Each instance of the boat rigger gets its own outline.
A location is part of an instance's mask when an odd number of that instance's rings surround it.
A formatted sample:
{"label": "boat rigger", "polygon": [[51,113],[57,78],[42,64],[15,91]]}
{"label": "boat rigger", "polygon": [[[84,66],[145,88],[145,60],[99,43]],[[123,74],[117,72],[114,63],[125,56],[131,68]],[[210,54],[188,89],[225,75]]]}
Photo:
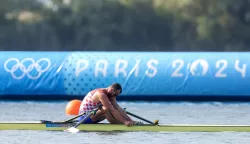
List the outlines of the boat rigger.
{"label": "boat rigger", "polygon": [[[109,131],[134,132],[144,131],[153,132],[223,132],[227,131],[240,132],[250,132],[250,125],[207,125],[177,124],[173,124],[157,125],[145,124],[134,126],[128,127],[124,125],[120,124],[115,124],[102,123],[98,124],[82,124],[78,126],[79,131],[92,132],[111,132]],[[75,123],[71,122],[65,123],[61,122],[43,121],[21,121],[9,122],[5,121],[7,122],[0,122],[0,130],[28,130],[49,131],[63,131],[66,129],[75,125]]]}

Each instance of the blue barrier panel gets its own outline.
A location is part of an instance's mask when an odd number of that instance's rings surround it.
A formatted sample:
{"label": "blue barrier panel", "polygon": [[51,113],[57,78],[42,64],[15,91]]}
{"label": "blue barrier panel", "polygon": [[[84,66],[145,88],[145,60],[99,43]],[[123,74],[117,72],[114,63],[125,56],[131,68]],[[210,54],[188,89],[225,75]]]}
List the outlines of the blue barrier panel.
{"label": "blue barrier panel", "polygon": [[223,53],[197,52],[179,52],[177,53],[165,52],[77,52],[0,52],[0,94],[3,95],[11,94],[16,95],[22,94],[26,95],[77,95],[79,96],[84,95],[93,89],[101,87],[106,87],[115,82],[121,83],[123,87],[123,96],[131,95],[144,96],[169,96],[187,95],[196,96],[224,96],[228,95],[237,96],[250,96],[250,77],[249,73],[250,53]]}
{"label": "blue barrier panel", "polygon": [[64,82],[65,92],[70,95],[78,95],[85,94],[92,89],[99,87],[106,87],[112,83],[117,82],[121,83],[124,89],[123,95],[141,95],[145,96],[150,95],[205,95],[250,95],[250,78],[247,65],[250,61],[249,53],[188,53],[184,52],[176,53],[158,52],[160,53],[142,52],[73,52],[68,57],[64,66]]}
{"label": "blue barrier panel", "polygon": [[38,52],[37,52],[0,52],[0,65],[1,63],[0,70],[0,94],[3,95],[42,95],[64,94],[63,75],[61,72],[62,65],[63,65],[65,56],[67,53]]}

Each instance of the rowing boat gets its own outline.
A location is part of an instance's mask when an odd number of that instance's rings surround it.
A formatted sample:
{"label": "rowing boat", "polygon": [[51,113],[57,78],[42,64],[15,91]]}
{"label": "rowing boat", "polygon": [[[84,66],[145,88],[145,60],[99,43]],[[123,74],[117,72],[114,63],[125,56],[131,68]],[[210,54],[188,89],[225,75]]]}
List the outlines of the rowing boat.
{"label": "rowing boat", "polygon": [[[117,124],[113,124],[101,123],[99,124],[82,124],[77,128],[81,131],[96,132],[119,131],[124,132],[140,131],[157,132],[221,132],[225,131],[244,132],[250,132],[250,125],[201,125],[179,124],[157,125],[156,126],[152,125],[146,124],[136,126],[126,127],[128,126]],[[35,130],[56,131],[62,131],[74,125],[74,123],[64,123],[60,122],[44,121],[16,121],[14,122],[0,122],[0,130]]]}

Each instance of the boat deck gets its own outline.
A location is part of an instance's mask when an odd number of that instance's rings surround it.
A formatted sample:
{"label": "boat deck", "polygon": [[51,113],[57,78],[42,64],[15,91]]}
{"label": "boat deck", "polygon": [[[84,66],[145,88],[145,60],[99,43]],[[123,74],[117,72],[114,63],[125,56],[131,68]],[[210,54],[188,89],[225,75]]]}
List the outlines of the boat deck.
{"label": "boat deck", "polygon": [[[77,128],[81,131],[87,131],[91,132],[94,131],[98,132],[113,131],[124,131],[122,132],[130,131],[128,132],[137,131],[162,132],[220,132],[224,131],[245,132],[250,132],[250,125],[206,125],[196,124],[198,125],[190,124],[169,124],[153,126],[148,124],[135,126],[128,127],[124,125],[118,124],[113,124],[101,123],[99,124],[82,124],[78,127]],[[0,122],[0,130],[37,130],[56,131],[62,131],[74,125],[74,123],[50,122],[52,121],[4,121]]]}

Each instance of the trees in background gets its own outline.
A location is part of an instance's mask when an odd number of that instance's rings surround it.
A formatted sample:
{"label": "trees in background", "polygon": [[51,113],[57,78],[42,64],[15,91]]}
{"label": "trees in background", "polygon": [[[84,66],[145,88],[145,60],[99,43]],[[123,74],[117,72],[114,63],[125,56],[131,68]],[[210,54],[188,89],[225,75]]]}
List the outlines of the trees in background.
{"label": "trees in background", "polygon": [[85,50],[98,51],[102,50],[141,51],[246,51],[250,45],[250,2],[247,0],[229,0],[225,1],[211,0],[74,0],[70,1],[60,0],[9,0],[0,2],[0,50],[35,50],[39,51],[46,50],[64,51],[79,50],[77,51]]}

